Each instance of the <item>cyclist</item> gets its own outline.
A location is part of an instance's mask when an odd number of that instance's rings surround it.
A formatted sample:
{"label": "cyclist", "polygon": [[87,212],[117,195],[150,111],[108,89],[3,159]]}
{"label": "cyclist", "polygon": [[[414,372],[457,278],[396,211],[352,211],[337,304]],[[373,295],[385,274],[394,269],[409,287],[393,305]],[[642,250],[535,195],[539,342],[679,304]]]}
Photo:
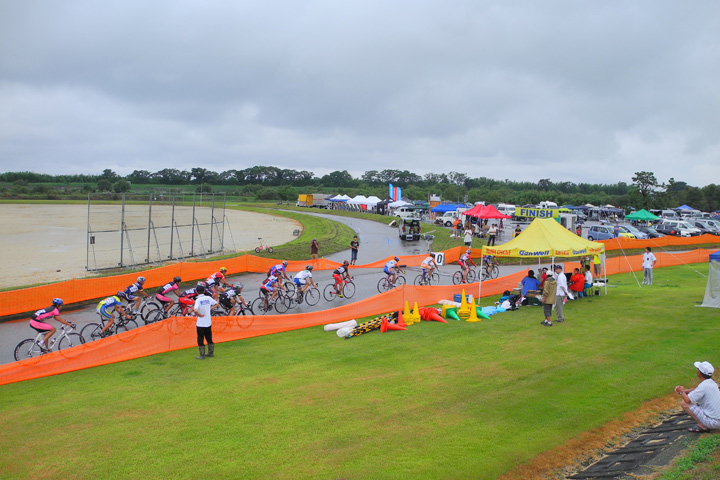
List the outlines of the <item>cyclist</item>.
{"label": "cyclist", "polygon": [[497,261],[495,259],[492,255],[488,255],[483,258],[484,267],[486,274],[485,274],[488,279],[491,275],[492,269],[494,265],[497,265]]}
{"label": "cyclist", "polygon": [[224,291],[223,285],[225,287],[229,286],[228,285],[225,279],[225,276],[228,270],[224,267],[220,267],[219,272],[214,273],[206,279],[205,286],[205,294],[214,298],[217,298],[218,290],[221,292]]}
{"label": "cyclist", "polygon": [[229,286],[219,297],[219,301],[225,308],[229,310],[229,315],[232,316],[238,314],[238,300],[243,306],[248,307],[241,294],[243,285],[240,281],[238,284]]}
{"label": "cyclist", "polygon": [[205,282],[198,282],[197,286],[190,289],[185,290],[183,293],[179,294],[179,303],[183,305],[183,314],[190,311],[193,307],[197,296],[197,287],[202,286],[205,288]]}
{"label": "cyclist", "polygon": [[394,286],[397,276],[400,269],[398,262],[401,260],[397,256],[385,264],[384,268],[384,272],[390,277],[392,277],[392,283]]}
{"label": "cyclist", "polygon": [[126,313],[122,307],[122,302],[118,296],[111,296],[99,302],[98,306],[96,308],[96,312],[100,315],[102,319],[107,321],[105,325],[100,332],[100,337],[105,336],[108,329],[111,328],[114,323],[114,313],[109,310],[114,310],[127,319],[132,318]]}
{"label": "cyclist", "polygon": [[462,274],[462,280],[465,284],[467,281],[468,264],[473,265],[471,266],[476,266],[473,261],[471,257],[471,249],[467,249],[465,253],[462,254],[458,262],[461,268]]}
{"label": "cyclist", "polygon": [[[131,302],[135,302],[134,309],[137,312],[140,306],[141,300],[140,295],[144,296],[146,298],[150,297],[144,292],[143,287],[146,280],[144,276],[138,276],[136,282],[127,287],[124,291],[119,291],[116,295],[122,299],[125,299],[128,303],[128,308]],[[137,297],[136,294],[139,294]]]}
{"label": "cyclist", "polygon": [[[279,278],[275,276],[270,274],[263,282],[260,288],[260,293],[264,295],[266,304],[267,304],[277,296],[277,290],[276,285]],[[270,296],[268,299],[268,294]]]}
{"label": "cyclist", "polygon": [[348,269],[349,261],[345,260],[339,267],[334,270],[332,275],[335,280],[334,288],[337,295],[342,298],[342,289],[343,281],[348,282],[351,280]]}
{"label": "cyclist", "polygon": [[47,332],[44,337],[40,340],[39,345],[44,354],[50,351],[47,346],[50,339],[57,330],[56,328],[45,321],[52,318],[74,329],[75,325],[68,322],[60,317],[60,307],[64,305],[63,299],[58,298],[53,298],[51,306],[37,311],[32,315],[29,323],[30,327],[39,332]]}
{"label": "cyclist", "polygon": [[429,283],[432,275],[434,271],[437,267],[437,263],[435,261],[435,253],[429,253],[428,257],[425,258],[421,264],[421,266],[423,273],[423,283]]}
{"label": "cyclist", "polygon": [[288,261],[283,261],[283,262],[274,266],[269,269],[267,276],[275,275],[278,279],[283,278],[286,280],[290,281],[290,279],[286,273],[286,268],[288,265]]}
{"label": "cyclist", "polygon": [[294,282],[297,287],[297,295],[298,303],[302,298],[302,296],[311,284],[314,288],[316,286],[312,277],[312,272],[313,268],[311,265],[307,265],[304,270],[295,275],[293,279]]}
{"label": "cyclist", "polygon": [[155,296],[158,301],[164,306],[164,311],[166,316],[174,304],[174,300],[167,295],[172,292],[176,295],[179,300],[180,295],[178,292],[179,285],[181,282],[181,277],[175,276],[172,281],[166,284],[159,289]]}

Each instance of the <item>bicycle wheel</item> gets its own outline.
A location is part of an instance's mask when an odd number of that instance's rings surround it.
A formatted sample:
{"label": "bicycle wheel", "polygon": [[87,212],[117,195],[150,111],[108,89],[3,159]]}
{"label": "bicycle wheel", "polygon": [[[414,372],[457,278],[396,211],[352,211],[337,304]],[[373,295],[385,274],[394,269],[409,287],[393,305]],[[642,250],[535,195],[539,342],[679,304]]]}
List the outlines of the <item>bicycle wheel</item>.
{"label": "bicycle wheel", "polygon": [[256,253],[260,253],[261,250],[260,247],[256,247],[255,250]]}
{"label": "bicycle wheel", "polygon": [[275,310],[280,314],[285,313],[289,310],[292,300],[283,293],[279,293],[275,300],[274,305]]}
{"label": "bicycle wheel", "polygon": [[319,302],[320,298],[320,293],[318,287],[311,287],[307,290],[306,290],[303,296],[306,303],[310,306],[314,306]]}
{"label": "bicycle wheel", "polygon": [[81,354],[80,349],[73,349],[71,348],[85,343],[85,341],[81,334],[75,333],[68,333],[67,336],[63,336],[58,343],[58,351],[63,351],[63,357],[68,358],[76,358]]}
{"label": "bicycle wheel", "polygon": [[430,280],[430,285],[439,285],[440,281],[440,275],[436,272],[434,272]]}
{"label": "bicycle wheel", "polygon": [[342,292],[344,297],[347,298],[352,298],[356,292],[356,288],[354,282],[347,282],[343,287]]}
{"label": "bicycle wheel", "polygon": [[102,329],[102,325],[95,323],[90,323],[82,328],[81,333],[82,338],[83,337],[84,341],[83,343],[92,341],[100,338],[100,332]]}
{"label": "bicycle wheel", "polygon": [[270,253],[273,253],[273,248],[271,247],[267,247],[267,251]]}
{"label": "bicycle wheel", "polygon": [[454,285],[458,285],[462,283],[462,273],[461,271],[457,271],[453,274],[452,279]]}
{"label": "bicycle wheel", "polygon": [[252,303],[250,303],[246,305],[248,306],[242,306],[242,304],[240,304],[240,312],[243,316],[250,315],[255,315],[253,308]]}
{"label": "bicycle wheel", "polygon": [[334,285],[335,284],[327,284],[323,290],[323,297],[324,297],[326,301],[330,302],[334,300],[337,296],[338,295],[335,290]]}
{"label": "bicycle wheel", "polygon": [[469,269],[466,276],[468,284],[469,283],[474,283],[476,280],[476,274],[475,270],[471,269]]}
{"label": "bicycle wheel", "polygon": [[161,308],[161,305],[153,301],[147,301],[149,302],[144,302],[141,306],[139,311],[141,319],[144,319],[148,313],[149,312],[156,309]]}
{"label": "bicycle wheel", "polygon": [[289,297],[295,297],[297,293],[297,289],[295,283],[291,282],[285,282],[284,287]]}
{"label": "bicycle wheel", "polygon": [[158,308],[150,310],[147,314],[143,319],[146,325],[153,325],[153,330],[161,327],[161,321],[165,320],[165,313],[163,308],[158,307]]}
{"label": "bicycle wheel", "polygon": [[395,282],[395,287],[404,285],[406,284],[406,280],[404,276],[400,275],[398,275]]}
{"label": "bicycle wheel", "polygon": [[499,276],[499,267],[496,265],[494,265],[490,274],[491,278],[494,279],[498,278]]}
{"label": "bicycle wheel", "polygon": [[252,305],[252,309],[256,315],[264,315],[268,313],[268,312],[272,310],[272,305],[266,302],[264,298],[258,297],[253,301]]}
{"label": "bicycle wheel", "polygon": [[414,280],[414,285],[418,286],[423,285],[425,284],[422,273],[416,276]]}
{"label": "bicycle wheel", "polygon": [[377,290],[381,293],[385,292],[385,291],[389,290],[390,286],[390,283],[387,277],[382,277],[378,282],[377,286]]}
{"label": "bicycle wheel", "polygon": [[19,343],[16,347],[14,352],[14,356],[16,361],[40,356],[42,353],[40,346],[36,343],[34,339],[26,339]]}

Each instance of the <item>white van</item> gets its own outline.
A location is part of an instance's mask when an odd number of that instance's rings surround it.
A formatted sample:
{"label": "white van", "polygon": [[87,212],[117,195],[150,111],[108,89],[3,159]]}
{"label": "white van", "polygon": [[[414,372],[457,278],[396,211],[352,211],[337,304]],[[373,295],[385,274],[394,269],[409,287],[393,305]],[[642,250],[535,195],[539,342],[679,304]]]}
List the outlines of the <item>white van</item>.
{"label": "white van", "polygon": [[680,218],[678,214],[673,210],[661,210],[661,212],[660,216],[666,219],[673,220],[679,220]]}
{"label": "white van", "polygon": [[538,204],[538,208],[545,208],[543,209],[552,208],[556,208],[558,207],[557,203],[549,201],[543,201]]}
{"label": "white van", "polygon": [[508,204],[500,203],[496,207],[499,212],[508,215],[514,216],[515,212],[516,206],[512,204]]}

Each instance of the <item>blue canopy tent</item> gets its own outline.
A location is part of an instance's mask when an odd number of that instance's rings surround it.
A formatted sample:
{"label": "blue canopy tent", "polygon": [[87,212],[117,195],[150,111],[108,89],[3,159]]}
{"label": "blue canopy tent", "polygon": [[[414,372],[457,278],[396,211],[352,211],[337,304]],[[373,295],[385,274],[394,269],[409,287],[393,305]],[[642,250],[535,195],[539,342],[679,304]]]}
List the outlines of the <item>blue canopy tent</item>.
{"label": "blue canopy tent", "polygon": [[441,204],[431,209],[431,212],[440,213],[444,213],[450,211],[454,211],[458,208],[467,208],[467,206],[463,204]]}
{"label": "blue canopy tent", "polygon": [[682,210],[693,211],[697,211],[697,210],[685,204],[681,206],[674,209],[677,210]]}
{"label": "blue canopy tent", "polygon": [[705,294],[702,305],[701,306],[705,307],[720,308],[720,250],[710,254],[709,259],[709,271]]}

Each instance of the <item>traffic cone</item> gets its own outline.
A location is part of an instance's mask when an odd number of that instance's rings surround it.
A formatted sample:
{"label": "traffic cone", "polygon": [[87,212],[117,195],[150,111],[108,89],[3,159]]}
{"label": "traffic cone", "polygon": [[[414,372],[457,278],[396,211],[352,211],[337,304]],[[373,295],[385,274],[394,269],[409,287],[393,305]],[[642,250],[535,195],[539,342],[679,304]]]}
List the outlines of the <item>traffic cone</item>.
{"label": "traffic cone", "polygon": [[397,324],[399,326],[403,327],[407,327],[407,325],[404,321],[403,315],[402,311],[398,311],[397,314],[398,319]]}
{"label": "traffic cone", "polygon": [[421,319],[418,306],[417,301],[414,302],[413,313],[413,319],[415,323],[420,322]]}
{"label": "traffic cone", "polygon": [[409,303],[406,299],[404,309],[402,313],[403,313],[403,318],[404,320],[407,325],[411,325],[415,322],[409,307]]}
{"label": "traffic cone", "polygon": [[460,319],[457,314],[457,312],[455,308],[451,308],[446,311],[446,315],[448,319],[449,318],[455,320],[460,320]]}
{"label": "traffic cone", "polygon": [[476,314],[479,318],[487,320],[489,319],[489,316],[482,312],[482,308],[478,306],[476,309]]}
{"label": "traffic cone", "polygon": [[435,321],[443,323],[448,323],[445,319],[441,317],[437,309],[433,308],[427,308],[424,313],[425,313],[423,319],[427,321]]}
{"label": "traffic cone", "polygon": [[468,319],[465,320],[468,322],[479,322],[482,320],[478,317],[477,312],[477,310],[474,305],[469,309],[470,311],[470,315]]}
{"label": "traffic cone", "polygon": [[461,305],[457,312],[457,316],[463,320],[467,320],[470,316],[470,308],[467,302],[465,291],[463,288],[461,299]]}
{"label": "traffic cone", "polygon": [[384,333],[389,330],[406,330],[407,328],[390,322],[387,315],[382,317],[382,324],[380,329],[382,333]]}

